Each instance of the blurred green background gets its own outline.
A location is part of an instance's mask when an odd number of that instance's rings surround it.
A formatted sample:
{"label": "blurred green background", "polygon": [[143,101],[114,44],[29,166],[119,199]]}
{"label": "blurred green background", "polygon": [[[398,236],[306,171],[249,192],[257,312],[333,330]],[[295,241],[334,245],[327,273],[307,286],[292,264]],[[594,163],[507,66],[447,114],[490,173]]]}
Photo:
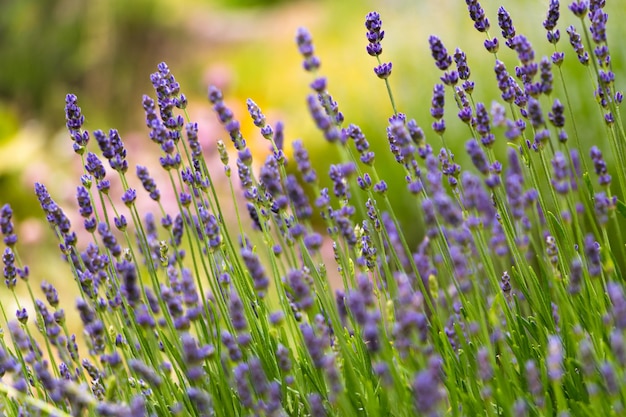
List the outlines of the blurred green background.
{"label": "blurred green background", "polygon": [[[256,0],[189,0],[183,1],[149,0],[88,2],[77,0],[3,0],[0,5],[0,203],[11,202],[16,213],[22,245],[45,242],[51,237],[32,192],[33,181],[44,181],[59,203],[70,210],[81,170],[79,158],[73,155],[64,120],[64,97],[69,91],[77,94],[86,119],[86,130],[118,128],[130,150],[131,162],[150,165],[157,159],[158,149],[150,150],[141,104],[142,94],[152,94],[149,75],[160,61],[167,62],[188,98],[190,116],[201,124],[206,152],[214,154],[214,141],[228,138],[216,123],[204,93],[211,82],[222,88],[260,162],[267,148],[246,114],[245,99],[251,97],[259,104],[272,124],[279,120],[286,122],[286,140],[302,138],[310,151],[323,178],[334,151],[316,130],[304,105],[311,76],[303,71],[293,36],[300,25],[308,28],[314,37],[316,52],[322,61],[321,73],[328,78],[328,87],[346,117],[346,122],[360,124],[377,153],[378,167],[390,183],[392,200],[403,221],[411,225],[417,218],[415,204],[394,191],[404,187],[402,172],[387,151],[386,122],[392,112],[383,82],[372,74],[376,61],[365,53],[364,16],[373,9],[381,13],[385,34],[382,59],[395,64],[390,80],[399,110],[414,118],[427,134],[427,139],[437,151],[441,141],[432,133],[429,110],[432,90],[440,75],[433,62],[428,47],[428,35],[438,34],[450,52],[460,46],[467,54],[476,88],[474,98],[489,105],[498,95],[493,72],[493,57],[483,49],[484,35],[475,31],[462,0],[322,0],[318,1]],[[564,70],[581,137],[590,143],[603,145],[604,129],[595,106],[589,74],[579,66],[564,30],[570,23],[582,28],[563,3],[559,26],[562,36],[558,49],[566,52]],[[538,59],[553,52],[542,27],[549,1],[530,0],[518,1],[481,1],[492,24],[491,35],[499,36],[496,13],[502,2],[512,15],[517,31],[530,37]],[[608,2],[610,40],[618,87],[623,90],[624,49],[619,42],[626,34],[626,28],[618,23],[624,8],[624,1]],[[456,118],[456,108],[447,90],[447,141],[461,161],[467,160],[462,151],[469,132]],[[52,262],[59,254],[36,248],[28,252],[26,262]],[[516,56],[502,45],[499,56],[513,70]],[[560,82],[555,82],[555,96],[563,97]],[[502,155],[507,145],[501,140],[496,149]],[[421,234],[416,227],[413,241]]]}

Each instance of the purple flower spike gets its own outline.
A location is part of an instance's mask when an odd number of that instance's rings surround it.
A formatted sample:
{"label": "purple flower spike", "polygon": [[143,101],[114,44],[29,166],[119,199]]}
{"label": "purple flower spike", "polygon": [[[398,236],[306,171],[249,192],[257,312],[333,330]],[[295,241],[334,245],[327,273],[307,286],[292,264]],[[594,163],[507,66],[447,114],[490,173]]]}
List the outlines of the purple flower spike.
{"label": "purple flower spike", "polygon": [[392,63],[390,62],[388,63],[384,63],[377,66],[374,69],[375,74],[381,79],[386,79],[391,75],[392,67]]}
{"label": "purple flower spike", "polygon": [[306,149],[300,140],[297,140],[292,143],[294,155],[298,168],[298,171],[301,173],[303,181],[310,184],[317,182],[317,175],[315,169],[311,165],[308,153]]}
{"label": "purple flower spike", "polygon": [[546,360],[547,369],[548,377],[551,381],[556,382],[560,381],[563,376],[563,355],[564,357],[563,347],[561,341],[558,336],[552,335],[548,337],[548,350]]}
{"label": "purple flower spike", "polygon": [[326,90],[327,82],[326,78],[324,77],[317,77],[310,85],[310,87],[318,93],[322,93]]}
{"label": "purple flower spike", "polygon": [[437,67],[438,68],[443,71],[447,70],[451,66],[452,60],[445,47],[441,41],[438,37],[433,35],[429,37],[429,42],[431,53]]}
{"label": "purple flower spike", "polygon": [[488,147],[492,146],[495,141],[495,136],[491,131],[489,115],[487,110],[483,103],[476,103],[476,131],[480,134],[481,138],[481,142],[484,146]]}
{"label": "purple flower spike", "polygon": [[540,92],[547,95],[550,95],[552,91],[553,77],[551,67],[551,62],[549,58],[545,57],[540,61],[540,78],[541,76]]}
{"label": "purple flower spike", "polygon": [[247,108],[250,115],[253,121],[254,125],[260,128],[264,127],[266,123],[266,120],[264,115],[259,107],[252,99],[248,98],[246,104],[247,102]]}
{"label": "purple flower spike", "polygon": [[304,238],[304,243],[306,247],[309,251],[316,251],[320,249],[323,243],[323,239],[321,235],[318,233],[312,232],[314,233],[307,234]]}
{"label": "purple flower spike", "polygon": [[583,18],[587,12],[588,8],[588,1],[586,0],[579,0],[571,3],[569,7],[570,11],[575,15],[580,18]]}
{"label": "purple flower spike", "polygon": [[115,237],[110,231],[106,223],[101,222],[98,226],[98,232],[100,235],[105,246],[111,253],[116,258],[120,256],[122,252],[121,246],[117,243],[117,239]]}
{"label": "purple flower spike", "polygon": [[556,98],[552,107],[552,111],[548,115],[549,120],[555,127],[559,128],[563,128],[565,124],[564,107],[562,103]]}
{"label": "purple flower spike", "polygon": [[604,186],[610,184],[611,180],[611,176],[608,172],[606,163],[603,157],[601,150],[598,147],[594,146],[590,149],[590,154],[592,161],[594,165],[595,171],[598,177],[599,184]]}
{"label": "purple flower spike", "polygon": [[416,410],[422,415],[437,415],[436,410],[442,398],[439,388],[439,378],[437,374],[431,370],[427,369],[419,372],[414,379],[412,385],[414,393],[415,405]]}
{"label": "purple flower spike", "polygon": [[470,156],[475,166],[482,174],[487,175],[489,172],[489,165],[485,154],[479,144],[475,139],[470,139],[466,144],[466,150]]}
{"label": "purple flower spike", "polygon": [[229,134],[233,142],[235,147],[238,151],[242,151],[246,147],[246,143],[239,130],[239,122],[234,119],[233,113],[226,105],[223,100],[223,94],[216,86],[210,86],[208,90],[208,96],[209,100],[213,105],[213,109],[217,114],[220,121]]}
{"label": "purple flower spike", "polygon": [[154,180],[150,176],[148,169],[145,167],[137,165],[136,172],[138,177],[142,183],[143,187],[149,194],[151,199],[155,201],[160,201],[160,193],[158,189]]}
{"label": "purple flower spike", "polygon": [[136,192],[134,189],[130,188],[122,195],[122,200],[126,206],[131,206],[134,202],[136,199]]}
{"label": "purple flower spike", "polygon": [[73,94],[67,94],[66,99],[65,113],[66,115],[66,125],[69,131],[71,138],[74,142],[73,148],[75,152],[81,155],[83,154],[89,139],[89,132],[81,130],[85,120],[80,107],[77,104],[77,97]]}
{"label": "purple flower spike", "polygon": [[297,29],[296,36],[296,41],[299,51],[304,58],[303,65],[304,69],[309,72],[313,72],[317,70],[320,66],[320,61],[314,54],[314,49],[311,36],[307,29],[301,27]]}
{"label": "purple flower spike", "polygon": [[365,26],[367,30],[366,36],[369,42],[366,48],[367,51],[370,56],[379,56],[382,52],[382,47],[380,42],[384,39],[384,31],[381,30],[382,24],[379,13],[375,12],[369,12],[366,16]]}
{"label": "purple flower spike", "polygon": [[601,192],[594,195],[594,208],[595,214],[599,224],[603,225],[607,223],[609,219],[609,212],[615,209],[617,202],[617,196],[611,197],[607,196],[605,192]]}
{"label": "purple flower spike", "polygon": [[66,115],[66,125],[70,132],[78,131],[81,129],[85,119],[82,114],[81,109],[77,104],[77,96],[73,94],[66,94],[66,105],[65,109]]}
{"label": "purple flower spike", "polygon": [[81,216],[85,218],[89,218],[93,213],[93,209],[91,203],[90,197],[88,191],[84,187],[80,186],[77,189],[77,194],[76,196],[79,207],[79,212]]}
{"label": "purple flower spike", "polygon": [[608,18],[608,14],[602,11],[602,9],[597,9],[590,15],[591,23],[589,30],[591,31],[593,41],[597,44],[605,44],[607,40],[606,33],[606,25]]}
{"label": "purple flower spike", "polygon": [[594,238],[593,234],[586,234],[584,241],[584,252],[587,260],[588,266],[589,275],[593,277],[599,276],[602,272],[602,264],[600,250],[601,248],[599,243]]}
{"label": "purple flower spike", "polygon": [[490,26],[489,20],[485,16],[484,10],[478,1],[474,0],[466,0],[467,5],[470,17],[474,23],[474,27],[480,32],[485,32],[489,30]]}
{"label": "purple flower spike", "polygon": [[526,37],[522,35],[517,35],[511,40],[512,42],[513,49],[517,52],[519,61],[525,66],[530,64],[534,60],[535,56],[532,46]]}
{"label": "purple flower spike", "polygon": [[242,257],[250,274],[252,278],[254,287],[260,297],[264,297],[267,289],[269,285],[269,280],[266,275],[263,267],[257,255],[248,248],[244,248],[241,252]]}
{"label": "purple flower spike", "polygon": [[340,139],[340,133],[336,126],[333,123],[331,116],[326,112],[319,99],[315,95],[311,94],[307,97],[307,103],[310,113],[318,128],[323,132],[326,139],[330,142],[335,142]]}
{"label": "purple flower spike", "polygon": [[501,30],[502,35],[506,40],[505,44],[511,48],[512,46],[510,40],[515,36],[516,32],[511,18],[509,14],[503,6],[498,9],[498,24]]}
{"label": "purple flower spike", "polygon": [[498,52],[499,48],[499,43],[498,39],[494,37],[492,40],[488,39],[484,41],[484,46],[487,51],[494,54]]}
{"label": "purple flower spike", "polygon": [[566,194],[569,190],[570,183],[569,176],[569,170],[567,161],[564,155],[560,151],[556,151],[554,157],[551,162],[552,162],[554,177],[550,180],[557,193],[562,194]]}
{"label": "purple flower spike", "polygon": [[551,0],[550,3],[549,8],[546,19],[543,23],[544,28],[551,33],[553,31],[557,24],[560,14],[559,10],[560,6],[559,0]]}
{"label": "purple flower spike", "polygon": [[577,32],[573,25],[567,28],[567,32],[569,36],[570,43],[577,54],[579,61],[584,65],[588,65],[589,61],[589,54],[585,50],[582,41],[581,36]]}
{"label": "purple flower spike", "polygon": [[9,204],[5,204],[0,211],[0,230],[4,238],[4,243],[9,247],[13,247],[17,242],[17,236],[14,232],[14,228],[12,220],[11,221],[13,212]]}
{"label": "purple flower spike", "polygon": [[607,285],[607,292],[613,306],[612,310],[612,314],[615,322],[615,326],[619,329],[622,330],[626,328],[626,300],[623,289],[621,285],[614,282],[609,282]]}
{"label": "purple flower spike", "polygon": [[4,252],[2,260],[3,260],[4,267],[3,274],[5,278],[5,283],[8,289],[13,289],[17,282],[17,270],[14,264],[15,262],[15,257],[11,248],[7,247]]}
{"label": "purple flower spike", "polygon": [[445,121],[443,120],[444,112],[445,94],[444,85],[440,84],[435,84],[433,91],[433,96],[431,104],[431,115],[436,119],[432,126],[434,131],[439,134],[443,134],[445,130]]}
{"label": "purple flower spike", "polygon": [[457,48],[454,54],[454,60],[456,64],[457,68],[458,77],[462,80],[467,80],[470,75],[470,70],[467,64],[467,60],[466,55],[461,49]]}
{"label": "purple flower spike", "polygon": [[445,92],[443,84],[436,84],[433,89],[433,96],[431,104],[432,104],[431,111],[431,116],[438,120],[443,118],[444,112]]}

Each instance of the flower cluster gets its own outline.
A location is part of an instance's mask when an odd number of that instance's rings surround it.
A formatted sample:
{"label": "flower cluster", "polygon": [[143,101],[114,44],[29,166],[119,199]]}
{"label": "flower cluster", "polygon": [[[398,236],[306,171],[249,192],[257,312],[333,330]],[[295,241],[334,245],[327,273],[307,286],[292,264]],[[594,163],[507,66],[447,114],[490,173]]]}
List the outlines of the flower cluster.
{"label": "flower cluster", "polygon": [[[309,32],[301,27],[295,36],[305,69],[313,77],[306,103],[321,136],[338,149],[340,159],[322,174],[307,140],[286,140],[283,122],[271,123],[254,101],[247,100],[248,114],[272,149],[257,168],[239,121],[220,90],[210,86],[207,97],[232,144],[216,143],[224,171],[213,179],[197,137],[201,126],[187,119],[187,99],[168,66],[162,62],[151,77],[155,97],[143,96],[147,135],[161,155],[156,162],[169,178],[175,205],[164,206],[161,187],[143,164],[129,171],[127,150],[117,129],[88,131],[76,95],[66,95],[66,127],[85,169],[76,188],[76,202],[83,225],[75,225],[41,182],[34,185],[36,195],[80,296],[73,302],[46,280],[37,284],[18,254],[26,249],[18,239],[11,206],[0,208],[4,283],[18,305],[15,314],[2,302],[0,357],[0,410],[3,415],[187,416],[476,415],[621,415],[626,405],[626,289],[626,251],[622,233],[626,218],[626,137],[618,108],[622,101],[608,47],[604,1],[574,1],[568,8],[581,27],[567,27],[571,48],[558,51],[560,4],[551,0],[543,24],[552,56],[535,59],[539,52],[516,28],[503,6],[496,13],[504,42],[519,58],[513,69],[497,58],[499,40],[490,36],[488,14],[477,1],[465,0],[475,29],[485,34],[486,59],[492,59],[499,95],[490,105],[475,99],[466,54],[458,47],[452,56],[435,34],[427,40],[442,82],[433,85],[430,111],[434,140],[412,118],[398,111],[388,79],[393,64],[380,62],[384,33],[378,12],[366,15],[366,52],[379,61],[374,73],[385,82],[393,110],[384,133],[407,188],[398,187],[411,211],[420,212],[419,224],[402,224],[388,194],[393,181],[361,127],[347,123],[331,95]],[[561,91],[569,85],[558,68],[569,61],[591,70],[600,126],[608,133],[588,147],[578,136],[576,117],[566,118],[566,109],[576,108]],[[235,203],[236,226],[226,221],[224,199],[212,185],[223,180],[234,190],[228,147],[233,146],[244,210]],[[69,309],[76,309],[83,336],[71,333]],[[158,214],[142,213],[137,202],[147,198],[159,207]],[[467,130],[467,137],[448,142],[453,122]],[[27,286],[29,300],[19,299],[16,287]],[[112,181],[120,182],[121,197],[110,191]]]}

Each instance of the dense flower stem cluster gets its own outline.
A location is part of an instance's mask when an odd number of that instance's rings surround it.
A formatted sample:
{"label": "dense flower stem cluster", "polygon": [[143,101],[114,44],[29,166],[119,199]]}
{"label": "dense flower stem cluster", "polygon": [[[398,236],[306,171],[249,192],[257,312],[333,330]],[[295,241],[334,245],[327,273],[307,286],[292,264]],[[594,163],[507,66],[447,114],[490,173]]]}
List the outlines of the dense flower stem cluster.
{"label": "dense flower stem cluster", "polygon": [[[329,187],[324,187],[309,140],[286,141],[283,122],[271,122],[251,98],[246,103],[251,121],[272,148],[258,168],[239,120],[217,87],[209,87],[208,99],[233,145],[216,142],[234,205],[236,228],[225,219],[225,197],[217,192],[198,138],[200,126],[187,118],[187,99],[165,62],[150,77],[156,97],[143,96],[145,123],[172,190],[157,182],[145,165],[137,166],[131,179],[126,148],[118,130],[88,132],[76,95],[66,95],[66,128],[85,169],[76,188],[76,203],[82,226],[76,227],[42,182],[34,184],[36,195],[79,291],[74,305],[83,337],[70,333],[67,295],[43,280],[35,290],[28,266],[22,263],[12,208],[7,203],[0,210],[5,285],[18,306],[15,313],[1,303],[0,410],[3,415],[193,416],[460,415],[622,415],[626,393],[626,291],[623,284],[626,256],[622,231],[626,215],[626,137],[619,109],[622,100],[607,43],[605,1],[573,1],[568,7],[583,28],[566,28],[572,50],[559,52],[561,8],[558,0],[550,0],[543,25],[552,56],[541,58],[503,6],[496,11],[503,42],[518,58],[512,69],[497,57],[499,39],[490,35],[488,14],[477,1],[465,0],[474,28],[485,34],[499,93],[492,103],[476,101],[466,54],[458,47],[451,55],[435,34],[427,39],[441,82],[432,86],[431,127],[444,146],[439,149],[413,119],[397,110],[389,82],[392,65],[381,61],[383,35],[381,15],[373,11],[365,17],[367,53],[379,61],[374,73],[385,81],[394,114],[387,118],[386,143],[404,175],[398,180],[384,174],[378,152],[359,125],[347,123],[328,89],[309,31],[300,27],[295,37],[305,70],[313,76],[306,105],[322,137],[339,149],[340,159],[328,168]],[[582,64],[595,76],[594,92],[607,136],[584,148],[579,137],[561,65]],[[389,184],[405,181],[406,201],[420,213],[420,227],[403,223],[388,196]],[[445,142],[455,121],[468,130],[469,138]],[[447,88],[453,93],[458,120],[445,113]],[[158,205],[158,215],[139,211],[142,198]],[[231,164],[236,165],[240,188],[231,181]],[[22,284],[28,289],[29,303],[17,296]],[[121,196],[112,191],[113,180],[121,185]],[[169,194],[175,205],[163,204]]]}

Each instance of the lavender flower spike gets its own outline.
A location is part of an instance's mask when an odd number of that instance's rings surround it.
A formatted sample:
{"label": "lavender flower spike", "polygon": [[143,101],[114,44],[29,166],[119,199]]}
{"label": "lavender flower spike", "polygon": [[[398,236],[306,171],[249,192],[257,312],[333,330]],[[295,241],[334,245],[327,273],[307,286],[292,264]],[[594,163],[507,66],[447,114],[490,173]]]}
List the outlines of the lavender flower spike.
{"label": "lavender flower spike", "polygon": [[448,69],[452,62],[452,59],[448,53],[445,47],[441,41],[438,37],[433,35],[429,37],[429,42],[431,53],[436,65],[440,70],[444,71]]}
{"label": "lavender flower spike", "polygon": [[547,30],[547,38],[549,42],[555,44],[559,41],[560,37],[560,33],[558,29],[554,30],[557,24],[560,14],[559,9],[560,5],[559,0],[551,0],[550,3],[549,8],[546,19],[543,23],[544,28]]}
{"label": "lavender flower spike", "polygon": [[381,79],[387,79],[391,74],[392,68],[392,64],[393,63],[389,62],[387,63],[383,63],[375,67],[374,70],[375,74]]}
{"label": "lavender flower spike", "polygon": [[474,0],[466,0],[466,2],[470,17],[474,23],[474,27],[480,32],[486,32],[489,30],[490,26],[489,20],[485,16],[484,10],[478,1]]}
{"label": "lavender flower spike", "polygon": [[14,232],[14,228],[13,224],[12,219],[13,212],[9,204],[5,204],[0,210],[0,231],[4,237],[3,242],[9,247],[13,247],[17,242],[17,236]]}
{"label": "lavender flower spike", "polygon": [[498,23],[500,27],[502,35],[506,40],[505,44],[510,48],[512,48],[511,39],[515,36],[516,32],[511,18],[509,14],[503,6],[498,9]]}
{"label": "lavender flower spike", "polygon": [[379,13],[375,12],[369,12],[366,17],[365,26],[367,30],[366,36],[369,42],[366,48],[369,55],[374,56],[379,56],[382,52],[382,47],[380,42],[383,40],[385,32],[381,30],[382,24]]}
{"label": "lavender flower spike", "polygon": [[82,155],[84,152],[89,139],[89,132],[81,130],[85,120],[80,107],[77,104],[77,97],[73,94],[67,94],[66,99],[65,113],[66,115],[66,125],[69,131],[71,137],[74,142],[73,148],[76,153]]}
{"label": "lavender flower spike", "polygon": [[570,43],[577,54],[580,63],[584,65],[589,65],[589,55],[587,51],[585,51],[580,34],[578,34],[574,26],[570,26],[566,29],[569,36]]}
{"label": "lavender flower spike", "polygon": [[297,29],[296,36],[296,42],[298,46],[299,51],[304,58],[303,65],[304,69],[309,72],[314,72],[319,68],[321,63],[319,58],[314,55],[314,49],[311,36],[307,29],[301,27]]}
{"label": "lavender flower spike", "polygon": [[598,181],[600,185],[605,186],[609,185],[611,181],[611,176],[608,172],[606,164],[601,151],[597,146],[593,146],[590,151],[591,158],[594,165],[595,171],[598,176]]}

